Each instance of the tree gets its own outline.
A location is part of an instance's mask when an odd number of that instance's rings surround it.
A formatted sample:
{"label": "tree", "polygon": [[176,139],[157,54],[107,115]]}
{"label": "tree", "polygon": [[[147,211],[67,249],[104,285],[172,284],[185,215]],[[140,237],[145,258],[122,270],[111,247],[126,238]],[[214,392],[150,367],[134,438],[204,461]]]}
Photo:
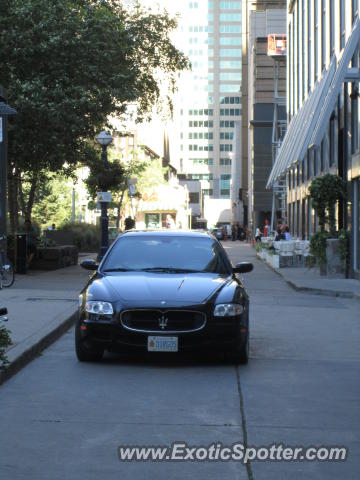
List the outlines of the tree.
{"label": "tree", "polygon": [[339,176],[331,174],[325,174],[325,175],[315,178],[312,182],[309,188],[309,196],[312,200],[312,205],[318,216],[320,229],[321,233],[325,231],[325,226],[328,221],[329,224],[329,230],[331,235],[334,236],[336,232],[335,219],[335,210],[336,202],[345,197],[345,190],[344,181]]}
{"label": "tree", "polygon": [[[174,90],[178,72],[188,67],[188,62],[184,55],[172,45],[169,35],[177,23],[165,12],[156,16],[138,6],[124,8],[119,1],[111,0],[69,0],[63,3],[56,0],[0,0],[1,9],[0,24],[0,80],[8,91],[8,101],[19,112],[10,125],[9,138],[9,204],[12,208],[12,229],[16,228],[18,208],[18,197],[22,195],[23,180],[29,182],[30,187],[25,204],[25,215],[30,217],[40,178],[48,172],[62,172],[64,163],[74,168],[78,162],[85,162],[95,147],[89,142],[105,124],[110,114],[120,116],[125,113],[128,102],[138,103],[138,120],[150,116],[153,106],[163,102],[161,82]],[[171,101],[166,97],[171,111]]]}

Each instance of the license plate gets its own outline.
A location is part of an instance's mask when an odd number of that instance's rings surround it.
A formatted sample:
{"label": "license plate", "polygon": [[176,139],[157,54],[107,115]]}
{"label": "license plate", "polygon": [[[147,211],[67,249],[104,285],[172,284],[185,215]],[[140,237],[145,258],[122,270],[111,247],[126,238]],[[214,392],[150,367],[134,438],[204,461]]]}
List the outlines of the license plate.
{"label": "license plate", "polygon": [[162,336],[148,336],[148,351],[165,352],[178,352],[178,337]]}

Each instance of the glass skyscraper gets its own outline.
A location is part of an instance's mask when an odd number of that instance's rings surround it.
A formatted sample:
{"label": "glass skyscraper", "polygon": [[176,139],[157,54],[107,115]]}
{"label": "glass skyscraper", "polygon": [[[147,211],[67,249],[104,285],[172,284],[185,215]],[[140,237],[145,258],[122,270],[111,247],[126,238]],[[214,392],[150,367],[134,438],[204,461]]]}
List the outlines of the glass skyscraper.
{"label": "glass skyscraper", "polygon": [[[176,6],[180,13],[178,35],[175,43],[190,59],[192,70],[181,75],[178,94],[175,101],[174,123],[175,127],[171,142],[171,159],[178,169],[180,179],[188,185],[190,193],[190,203],[194,216],[202,214],[207,198],[228,200],[230,210],[230,190],[233,141],[235,122],[241,119],[241,1],[198,0],[193,2],[186,2]],[[201,188],[192,188],[197,179],[201,182]]]}

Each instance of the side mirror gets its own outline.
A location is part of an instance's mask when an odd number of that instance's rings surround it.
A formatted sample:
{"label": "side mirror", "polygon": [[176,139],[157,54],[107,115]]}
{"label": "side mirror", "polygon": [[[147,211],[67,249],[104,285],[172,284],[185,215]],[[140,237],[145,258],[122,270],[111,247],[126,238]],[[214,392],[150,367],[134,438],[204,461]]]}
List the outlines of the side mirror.
{"label": "side mirror", "polygon": [[91,259],[86,259],[82,261],[81,260],[80,266],[85,269],[94,271],[98,269],[99,265],[97,264],[95,260]]}
{"label": "side mirror", "polygon": [[247,273],[252,271],[253,269],[253,264],[248,262],[242,262],[237,264],[235,265],[237,266],[233,267],[233,273]]}

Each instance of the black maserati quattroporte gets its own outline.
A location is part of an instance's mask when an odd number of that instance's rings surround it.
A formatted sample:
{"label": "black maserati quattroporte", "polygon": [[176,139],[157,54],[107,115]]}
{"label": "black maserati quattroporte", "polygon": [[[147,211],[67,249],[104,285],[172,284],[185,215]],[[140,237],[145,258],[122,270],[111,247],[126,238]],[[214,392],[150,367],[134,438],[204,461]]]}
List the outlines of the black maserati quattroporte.
{"label": "black maserati quattroporte", "polygon": [[249,353],[249,299],[238,274],[252,271],[252,263],[240,263],[233,267],[220,243],[210,234],[197,232],[164,230],[154,231],[140,231],[130,230],[119,236],[111,246],[99,265],[93,260],[84,260],[81,266],[95,272],[79,297],[79,309],[75,332],[76,353],[80,361],[100,360],[105,350],[116,352],[155,352],[222,351],[227,352],[235,362],[247,363]]}

